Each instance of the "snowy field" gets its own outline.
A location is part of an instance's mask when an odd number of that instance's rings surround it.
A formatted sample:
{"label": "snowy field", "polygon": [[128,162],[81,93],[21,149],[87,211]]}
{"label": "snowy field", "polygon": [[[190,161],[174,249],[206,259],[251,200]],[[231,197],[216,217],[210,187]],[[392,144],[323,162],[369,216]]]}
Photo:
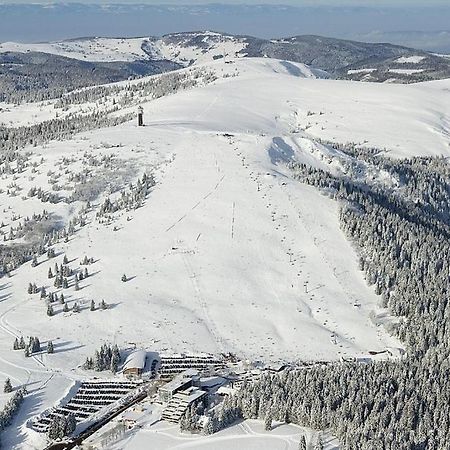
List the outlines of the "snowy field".
{"label": "snowy field", "polygon": [[157,39],[148,37],[134,38],[88,38],[74,39],[60,42],[38,43],[22,43],[8,42],[0,43],[0,53],[9,52],[15,52],[26,53],[31,51],[48,53],[70,58],[88,61],[106,62],[125,61],[129,62],[150,59],[149,54],[155,59],[167,59],[178,63],[184,66],[188,65],[193,61],[200,63],[210,62],[219,56],[236,57],[247,45],[234,36],[221,35],[213,32],[204,32],[204,36],[200,47],[193,45],[184,45],[184,41],[188,41],[192,36],[188,33],[182,35],[181,41],[173,42],[164,38]]}
{"label": "snowy field", "polygon": [[25,53],[30,51],[48,53],[75,59],[90,61],[108,62],[117,61],[133,61],[147,59],[148,55],[142,50],[141,46],[150,40],[147,38],[129,38],[125,39],[115,38],[94,38],[90,39],[77,39],[60,42],[48,43],[23,43],[5,42],[0,44],[0,52],[16,52]]}
{"label": "snowy field", "polygon": [[[261,421],[253,420],[247,420],[221,431],[211,436],[193,435],[179,432],[178,426],[161,422],[148,428],[144,427],[137,431],[132,431],[116,444],[111,446],[111,450],[142,450],[148,447],[149,443],[159,450],[176,450],[180,449],[217,450],[241,449],[250,450],[298,450],[301,436],[305,435],[308,441],[313,445],[317,438],[310,430],[293,425],[275,424],[272,431],[264,431],[264,425]],[[324,432],[322,440],[324,450],[339,450],[338,443]]]}
{"label": "snowy field", "polygon": [[[30,393],[15,423],[5,432],[4,448],[40,448],[41,442],[22,424],[36,414],[58,402],[75,380],[89,376],[77,367],[105,341],[167,352],[235,352],[239,357],[266,361],[335,360],[343,356],[364,357],[367,353],[401,345],[380,326],[386,314],[378,308],[379,300],[358,270],[356,253],[339,228],[337,203],[310,187],[295,182],[285,162],[299,161],[334,172],[343,172],[350,158],[316,142],[318,137],[339,142],[358,142],[385,148],[388,154],[398,157],[417,155],[450,155],[450,82],[444,81],[413,85],[387,85],[314,79],[314,72],[299,64],[263,59],[241,59],[232,64],[214,63],[207,65],[221,77],[217,82],[143,104],[146,127],[137,128],[134,121],[111,128],[83,133],[63,142],[57,141],[31,149],[38,169],[33,173],[29,167],[15,176],[14,183],[21,188],[18,196],[7,195],[12,176],[2,175],[0,200],[5,231],[25,217],[46,209],[65,223],[83,207],[82,202],[49,204],[25,196],[33,185],[51,191],[49,171],[57,173],[64,192],[74,187],[73,175],[88,170],[93,171],[92,186],[100,189],[85,227],[55,247],[57,256],[50,260],[41,255],[36,268],[27,263],[2,280],[0,288],[0,382],[9,376],[14,385],[26,383]],[[47,316],[45,302],[36,294],[26,294],[30,282],[59,293],[47,275],[49,267],[61,264],[65,253],[73,270],[79,268],[84,255],[95,259],[89,267],[90,275],[76,291],[73,283],[63,292],[69,306],[80,305],[80,313],[66,312],[56,303],[54,317]],[[157,182],[141,208],[114,213],[112,223],[100,223],[94,213],[109,193],[135,182],[146,172],[153,173]],[[167,448],[221,449],[245,442],[246,448],[261,448],[258,428],[250,432],[240,425],[236,430],[226,431],[196,444],[161,434]],[[40,336],[43,353],[30,358],[11,348],[15,336]],[[272,432],[272,448],[296,448],[293,429],[280,427]],[[23,121],[28,114],[45,119],[54,108],[52,103],[17,107]],[[92,159],[112,156],[116,162],[112,169],[92,165]],[[90,300],[108,302],[107,310],[89,311]],[[380,182],[397,183],[380,172],[369,174]],[[10,123],[11,112],[1,110],[0,122]],[[46,341],[53,340],[55,354],[45,353]],[[137,448],[131,439],[127,449]],[[129,281],[120,281],[124,273]]]}

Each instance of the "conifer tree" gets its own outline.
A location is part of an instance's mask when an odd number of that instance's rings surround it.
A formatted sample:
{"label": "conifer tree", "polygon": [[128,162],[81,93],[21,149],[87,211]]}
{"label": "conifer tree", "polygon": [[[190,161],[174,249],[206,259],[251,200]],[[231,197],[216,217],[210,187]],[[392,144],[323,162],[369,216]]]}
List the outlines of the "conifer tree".
{"label": "conifer tree", "polygon": [[304,435],[302,435],[302,436],[299,443],[299,450],[307,450],[307,444],[306,439]]}
{"label": "conifer tree", "polygon": [[18,350],[20,348],[19,345],[19,341],[17,337],[16,337],[13,344],[13,348],[14,350]]}
{"label": "conifer tree", "polygon": [[13,388],[9,377],[5,380],[4,387],[4,393],[8,393],[12,392]]}
{"label": "conifer tree", "polygon": [[54,347],[52,341],[48,341],[47,348],[47,353],[50,354],[54,353]]}
{"label": "conifer tree", "polygon": [[271,410],[269,409],[266,414],[264,425],[265,430],[267,431],[271,431],[272,429],[273,415]]}
{"label": "conifer tree", "polygon": [[65,435],[68,436],[72,434],[75,431],[77,423],[76,425],[76,421],[75,416],[73,413],[69,413],[66,419]]}

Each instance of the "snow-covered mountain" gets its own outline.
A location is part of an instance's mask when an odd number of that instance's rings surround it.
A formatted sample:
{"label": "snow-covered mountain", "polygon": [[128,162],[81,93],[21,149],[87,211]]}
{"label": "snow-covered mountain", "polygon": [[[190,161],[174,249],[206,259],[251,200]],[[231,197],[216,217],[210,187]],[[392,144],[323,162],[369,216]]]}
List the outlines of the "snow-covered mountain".
{"label": "snow-covered mountain", "polygon": [[[183,66],[211,61],[222,58],[251,57],[267,57],[303,63],[324,71],[331,77],[341,79],[351,79],[367,81],[414,82],[432,79],[446,78],[450,76],[450,64],[447,58],[427,52],[389,44],[378,44],[357,42],[316,36],[299,36],[281,39],[268,40],[245,36],[237,36],[209,31],[168,34],[160,38],[153,37],[131,38],[83,38],[51,43],[26,44],[7,42],[0,45],[0,53],[13,52],[27,53],[32,52],[48,53],[63,57],[98,63],[165,61],[179,64]],[[402,62],[402,58],[416,58],[413,62],[406,60]]]}
{"label": "snow-covered mountain", "polygon": [[149,37],[137,38],[89,38],[73,39],[60,42],[29,44],[7,42],[0,44],[0,52],[37,52],[48,53],[60,56],[94,62],[106,62],[150,60],[169,60],[187,65],[194,63],[206,62],[228,55],[235,57],[247,46],[247,39],[224,34],[206,31],[193,33],[180,33],[167,35],[160,38]]}
{"label": "snow-covered mountain", "polygon": [[[358,83],[317,78],[315,71],[300,63],[268,58],[216,58],[224,39],[212,33],[205,43],[209,50],[195,53],[189,43],[184,54],[175,49],[186,47],[173,37],[158,46],[146,39],[151,48],[182,63],[197,58],[198,64],[176,72],[95,88],[87,88],[55,100],[18,105],[0,104],[0,122],[18,133],[50,133],[50,120],[62,126],[49,142],[31,141],[24,152],[3,162],[0,196],[5,249],[31,243],[41,228],[54,232],[54,257],[44,254],[9,271],[10,278],[3,278],[0,312],[0,377],[41,387],[34,409],[40,411],[54,404],[74,381],[85,377],[78,365],[104,341],[170,352],[230,352],[252,360],[318,361],[363,356],[402,345],[382,326],[393,321],[359,269],[357,253],[339,227],[339,203],[312,187],[297,182],[288,164],[294,162],[396,188],[402,181],[343,152],[328,142],[353,142],[378,148],[391,156],[439,155],[450,156],[450,84],[448,80],[412,85]],[[25,359],[23,353],[10,350],[14,337],[24,335],[52,341],[59,351]],[[68,266],[78,273],[85,256],[93,259],[88,276],[76,283],[71,275],[66,289],[56,287],[48,270],[61,265],[66,254]],[[27,294],[29,282],[64,297],[71,310],[56,301],[51,315],[39,294]],[[129,113],[116,127],[100,122],[87,131],[77,132],[77,124],[104,117],[112,120]],[[22,426],[21,443],[35,449],[42,444],[26,426]],[[135,196],[145,173],[154,177],[156,184]],[[45,210],[45,220],[35,217],[37,229],[28,230],[24,220]],[[135,118],[137,104],[143,107],[145,126],[137,128]],[[134,48],[119,47],[124,57],[139,53],[137,40]],[[65,134],[63,120],[73,121],[73,131]],[[17,443],[17,433],[7,435],[5,444]],[[89,47],[81,47],[71,46],[80,58]],[[74,229],[58,239],[57,231],[70,226]],[[226,54],[243,51],[229,44]],[[417,59],[406,59],[398,64],[416,64]],[[110,307],[98,309],[101,299]],[[98,51],[90,48],[89,59]],[[72,311],[76,302],[82,311]],[[91,312],[91,300],[98,306]]]}

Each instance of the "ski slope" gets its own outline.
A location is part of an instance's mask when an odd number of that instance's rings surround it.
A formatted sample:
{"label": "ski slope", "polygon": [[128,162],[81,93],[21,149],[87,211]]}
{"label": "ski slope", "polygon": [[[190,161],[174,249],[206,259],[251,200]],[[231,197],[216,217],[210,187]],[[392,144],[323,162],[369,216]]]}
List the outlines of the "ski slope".
{"label": "ski slope", "polygon": [[[233,352],[243,359],[270,361],[323,361],[349,357],[365,357],[370,352],[401,346],[381,325],[390,317],[378,307],[380,301],[358,270],[356,252],[339,228],[338,204],[313,188],[297,183],[285,163],[296,160],[336,173],[344,171],[349,157],[318,142],[317,137],[343,142],[359,142],[382,147],[392,156],[449,155],[450,82],[444,81],[409,86],[372,84],[315,79],[313,71],[300,64],[264,59],[237,59],[233,64],[207,63],[220,77],[215,83],[144,103],[145,128],[133,122],[80,134],[70,140],[33,148],[33,160],[45,159],[34,175],[28,167],[14,179],[25,193],[36,183],[49,190],[47,171],[57,171],[62,157],[74,159],[69,168],[74,173],[86,167],[87,155],[115,155],[121,166],[113,173],[103,173],[105,187],[93,206],[98,206],[114,185],[125,186],[146,171],[154,173],[157,183],[140,209],[115,213],[113,223],[105,226],[90,213],[87,225],[56,247],[58,256],[50,261],[43,255],[34,269],[29,262],[2,280],[0,308],[0,381],[9,376],[14,384],[28,383],[30,393],[22,412],[3,440],[9,448],[39,448],[43,445],[23,423],[33,415],[54,404],[74,382],[88,375],[77,367],[105,341],[168,352]],[[56,291],[47,276],[48,268],[61,263],[65,253],[74,269],[85,255],[94,258],[89,278],[80,282],[79,292],[71,286],[63,292],[70,307],[76,302],[81,306],[81,313],[64,313],[57,303],[54,316],[48,318],[44,301],[25,292],[30,281]],[[66,222],[81,208],[82,204],[42,204],[35,198],[9,197],[5,191],[10,179],[2,177],[2,220],[10,226],[14,215],[26,216],[45,208]],[[38,336],[43,344],[52,339],[57,352],[29,358],[11,350],[14,336]],[[52,101],[0,112],[0,122],[8,123],[11,111],[20,116],[53,110]],[[104,300],[111,306],[106,310],[89,311],[90,300]],[[380,182],[397,183],[382,173],[369,174]],[[128,282],[120,281],[125,272]]]}

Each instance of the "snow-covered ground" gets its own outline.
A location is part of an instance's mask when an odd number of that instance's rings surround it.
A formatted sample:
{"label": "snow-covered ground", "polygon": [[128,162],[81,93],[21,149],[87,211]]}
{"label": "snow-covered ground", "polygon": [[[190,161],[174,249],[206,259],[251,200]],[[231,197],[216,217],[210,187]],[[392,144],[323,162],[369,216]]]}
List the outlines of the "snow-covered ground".
{"label": "snow-covered ground", "polygon": [[[77,213],[81,204],[42,204],[36,197],[20,200],[36,184],[50,191],[48,171],[61,172],[61,180],[69,184],[68,174],[58,169],[63,157],[70,159],[69,174],[88,168],[97,171],[95,181],[103,190],[95,207],[115,185],[125,186],[146,171],[154,173],[157,183],[143,205],[138,210],[117,212],[113,224],[101,224],[91,212],[87,223],[65,243],[56,244],[57,257],[49,261],[43,255],[34,269],[29,262],[2,280],[0,308],[0,377],[9,376],[15,385],[27,382],[30,393],[20,415],[3,439],[8,448],[40,448],[31,431],[18,425],[55,403],[74,382],[85,375],[76,367],[104,341],[164,351],[232,351],[244,358],[266,360],[334,360],[344,356],[364,356],[368,351],[400,346],[378,323],[379,300],[358,270],[356,253],[339,228],[337,204],[314,189],[295,182],[285,163],[294,159],[334,172],[345,170],[345,156],[316,142],[317,137],[343,142],[353,141],[384,147],[394,156],[450,154],[450,81],[413,85],[387,85],[315,79],[304,65],[264,59],[240,59],[232,64],[208,64],[221,78],[215,83],[142,104],[146,126],[137,128],[135,122],[84,133],[64,142],[55,142],[31,149],[38,164],[36,174],[28,168],[14,178],[23,193],[13,198],[5,190],[12,179],[4,174],[0,196],[2,219],[10,227],[14,215],[24,216],[47,209],[66,221]],[[44,301],[26,292],[29,281],[56,291],[47,276],[48,268],[61,263],[64,253],[75,270],[85,255],[95,260],[77,292],[72,285],[63,292],[70,307],[77,301],[82,311],[65,313],[57,303],[54,317],[47,316]],[[39,336],[43,345],[51,338],[56,353],[29,358],[11,350],[14,336]],[[118,163],[113,173],[88,165],[91,156],[114,155]],[[20,117],[35,114],[55,109],[51,104],[20,106]],[[89,311],[90,299],[109,303],[108,310]],[[286,448],[286,439],[274,434],[273,448]],[[8,111],[0,111],[0,122],[9,122]],[[212,439],[194,448],[212,448]],[[168,438],[167,449],[180,444]],[[373,173],[374,178],[384,179],[384,173]],[[130,281],[120,281],[124,272]]]}
{"label": "snow-covered ground", "polygon": [[[272,431],[264,431],[264,425],[261,421],[247,420],[219,432],[211,436],[206,436],[184,433],[180,433],[178,426],[161,422],[152,426],[130,431],[116,444],[111,446],[111,450],[142,450],[148,447],[149,443],[159,450],[191,449],[206,450],[228,450],[232,448],[250,450],[298,450],[299,442],[303,435],[307,438],[307,442],[313,443],[319,438],[310,430],[293,425],[275,424]],[[324,450],[339,450],[337,441],[324,432],[322,439]]]}
{"label": "snow-covered ground", "polygon": [[174,36],[181,36],[181,39],[173,42],[168,38],[157,39],[148,37],[134,38],[105,38],[99,37],[74,39],[60,42],[38,43],[22,43],[8,42],[0,43],[0,53],[9,52],[17,52],[24,53],[32,51],[48,53],[80,60],[103,62],[148,60],[151,54],[153,59],[166,59],[177,62],[185,66],[193,61],[197,63],[210,62],[219,57],[232,58],[236,57],[246,46],[239,38],[211,32],[204,32],[201,47],[187,42],[192,36],[189,32]]}
{"label": "snow-covered ground", "polygon": [[411,74],[424,72],[424,69],[402,69],[393,68],[389,69],[389,72],[394,73],[406,75],[411,75]]}
{"label": "snow-covered ground", "polygon": [[404,56],[399,58],[394,62],[402,64],[408,63],[411,64],[417,64],[421,62],[427,57],[424,56],[414,55],[412,56],[406,57]]}
{"label": "snow-covered ground", "polygon": [[148,58],[148,55],[142,50],[141,46],[149,41],[149,38],[128,38],[124,39],[118,38],[88,38],[84,39],[77,39],[59,42],[41,43],[23,43],[5,42],[0,44],[0,52],[17,52],[24,53],[32,51],[54,54],[70,58],[88,61],[110,62],[115,61],[134,61]]}

